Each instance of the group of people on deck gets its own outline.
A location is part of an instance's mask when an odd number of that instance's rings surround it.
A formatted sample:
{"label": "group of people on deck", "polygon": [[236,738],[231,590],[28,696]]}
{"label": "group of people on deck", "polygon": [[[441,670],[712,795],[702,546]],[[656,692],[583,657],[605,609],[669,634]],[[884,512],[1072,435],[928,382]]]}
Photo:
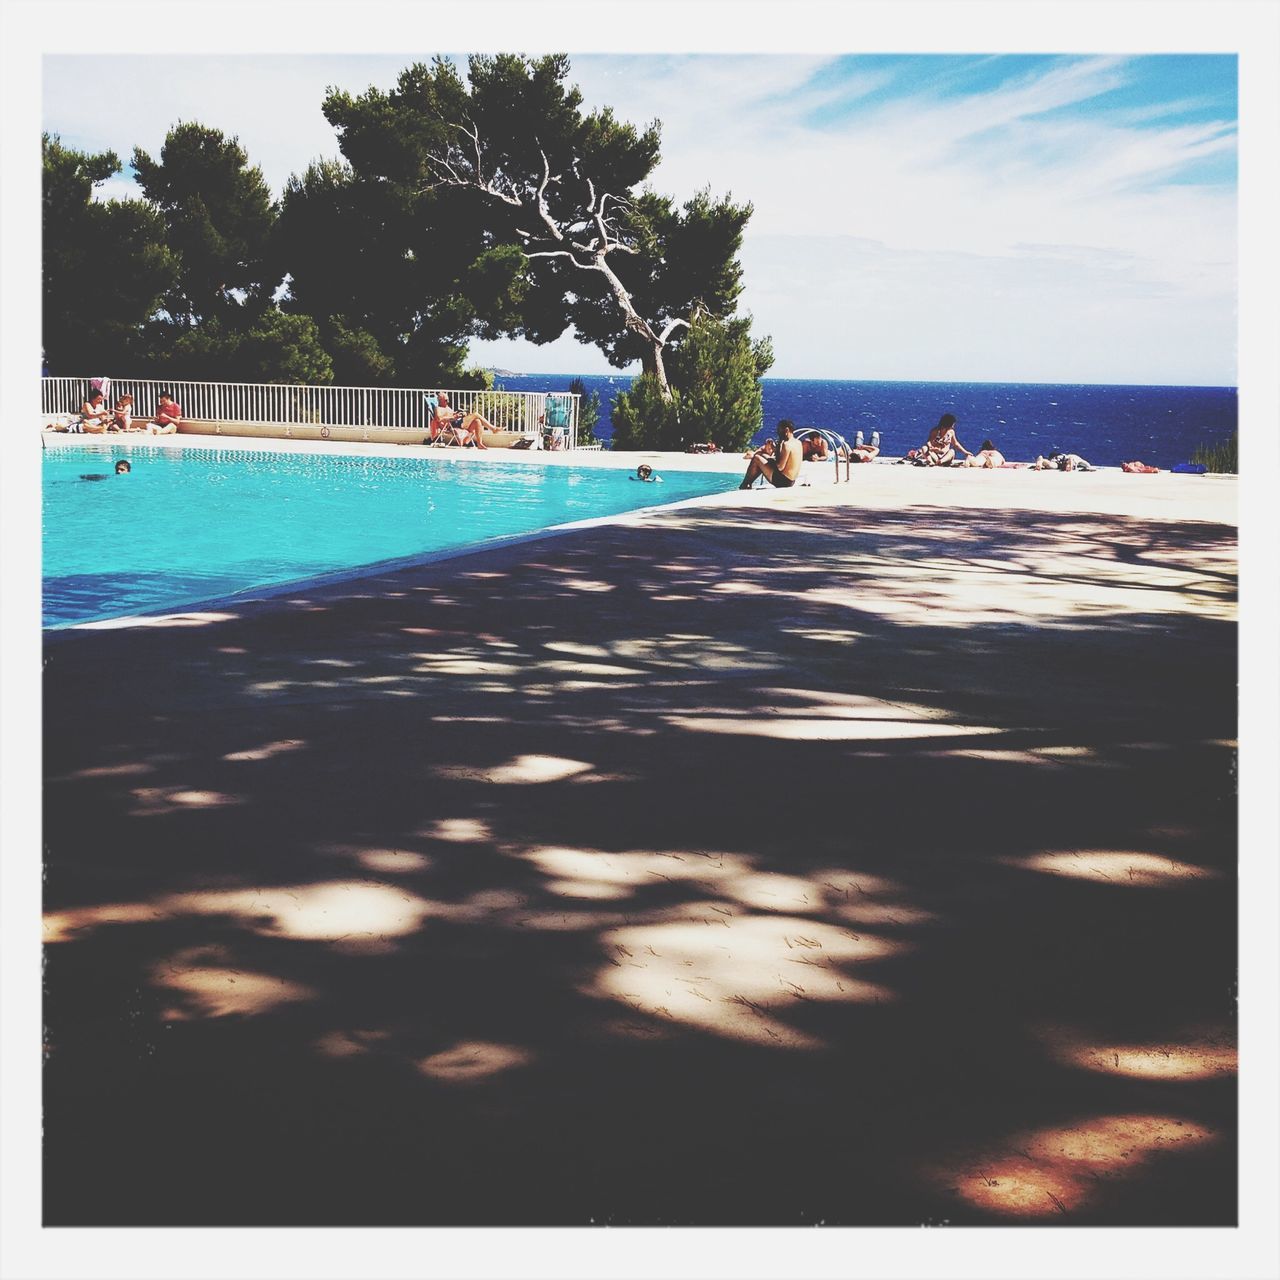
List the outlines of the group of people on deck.
{"label": "group of people on deck", "polygon": [[93,388],[77,412],[63,424],[51,423],[44,429],[53,431],[90,434],[121,433],[145,433],[155,435],[175,434],[182,420],[182,409],[170,394],[160,394],[154,417],[142,421],[135,417],[133,397],[127,393],[118,397],[113,408],[109,407],[101,389]]}
{"label": "group of people on deck", "polygon": [[[854,446],[830,444],[823,433],[811,429],[800,439],[791,420],[783,419],[778,424],[776,439],[767,440],[760,448],[745,452],[750,462],[739,488],[752,488],[761,477],[776,488],[788,488],[797,484],[803,461],[821,461],[832,457],[857,463],[872,462],[879,454],[879,432],[873,433],[871,443],[863,443],[861,431]],[[901,461],[923,467],[946,467],[954,465],[970,468],[997,469],[1007,465],[1028,466],[1034,470],[1089,471],[1095,469],[1080,455],[1055,450],[1047,457],[1040,457],[1032,464],[1007,464],[1003,454],[990,439],[985,439],[978,451],[970,451],[958,440],[955,415],[944,413],[923,444],[907,452]],[[962,462],[955,461],[957,453],[965,455]]]}

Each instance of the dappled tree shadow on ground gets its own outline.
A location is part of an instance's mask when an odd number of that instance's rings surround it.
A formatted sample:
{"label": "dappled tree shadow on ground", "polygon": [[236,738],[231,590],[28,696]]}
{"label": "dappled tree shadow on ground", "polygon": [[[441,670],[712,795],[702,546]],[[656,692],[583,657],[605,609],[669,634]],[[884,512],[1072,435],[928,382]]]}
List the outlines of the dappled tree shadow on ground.
{"label": "dappled tree shadow on ground", "polygon": [[684,510],[234,609],[50,640],[46,656],[46,1221],[52,1224],[1231,1223],[1235,1213],[1235,714],[1234,529],[1036,513],[800,511],[758,506],[738,512]]}

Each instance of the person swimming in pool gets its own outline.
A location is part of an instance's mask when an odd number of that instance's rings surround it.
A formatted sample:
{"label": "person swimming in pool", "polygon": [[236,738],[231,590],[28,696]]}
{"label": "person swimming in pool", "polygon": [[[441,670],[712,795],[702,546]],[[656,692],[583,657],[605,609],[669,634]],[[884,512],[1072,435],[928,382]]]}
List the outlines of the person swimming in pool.
{"label": "person swimming in pool", "polygon": [[[126,460],[121,459],[115,462],[113,475],[122,475],[131,473],[131,464]],[[98,481],[112,478],[109,473],[84,473],[79,478],[83,481]]]}
{"label": "person swimming in pool", "polygon": [[662,483],[662,477],[654,473],[652,467],[646,463],[641,463],[637,468],[636,474],[629,478],[648,483]]}

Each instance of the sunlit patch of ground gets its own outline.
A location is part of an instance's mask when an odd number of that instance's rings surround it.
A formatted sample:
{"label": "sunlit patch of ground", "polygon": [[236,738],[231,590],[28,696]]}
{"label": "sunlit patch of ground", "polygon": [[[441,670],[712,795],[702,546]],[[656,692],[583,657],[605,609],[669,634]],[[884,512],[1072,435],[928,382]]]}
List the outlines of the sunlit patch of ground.
{"label": "sunlit patch of ground", "polygon": [[481,1081],[507,1070],[526,1065],[533,1060],[533,1054],[523,1047],[484,1041],[464,1041],[456,1044],[449,1049],[429,1056],[418,1063],[418,1070],[425,1075],[450,1084],[465,1084]]}
{"label": "sunlit patch of ground", "polygon": [[190,948],[159,962],[151,970],[151,983],[162,991],[181,996],[182,1002],[163,1011],[160,1017],[170,1021],[182,1021],[197,1017],[214,1018],[232,1015],[253,1016],[274,1011],[282,1005],[313,999],[316,993],[313,989],[277,976],[229,966],[224,948]]}
{"label": "sunlit patch of ground", "polygon": [[516,757],[504,764],[487,768],[456,765],[437,765],[432,771],[433,775],[444,779],[463,780],[478,780],[505,785],[534,785],[561,781],[592,769],[590,763],[544,755],[525,755]]}
{"label": "sunlit patch of ground", "polygon": [[474,818],[444,818],[420,830],[418,834],[424,838],[461,843],[483,842],[492,839],[491,827],[483,820]]}
{"label": "sunlit patch of ground", "polygon": [[326,942],[351,951],[377,951],[392,939],[414,932],[432,911],[432,904],[398,887],[362,881],[337,881],[324,883],[236,890],[214,890],[164,896],[145,903],[109,904],[46,914],[44,921],[45,943],[63,942],[103,925],[168,919],[188,915],[230,915],[240,918],[246,927],[264,936]]}
{"label": "sunlit patch of ground", "polygon": [[1238,1070],[1238,1050],[1225,1036],[1180,1038],[1167,1042],[1141,1044],[1100,1041],[1081,1032],[1062,1027],[1043,1027],[1038,1036],[1054,1058],[1062,1064],[1100,1073],[1149,1080],[1192,1081],[1234,1076]]}
{"label": "sunlit patch of ground", "polygon": [[543,887],[568,899],[620,900],[667,881],[684,884],[702,892],[706,901],[691,904],[691,910],[739,915],[741,909],[821,916],[863,924],[920,924],[934,919],[933,914],[907,904],[903,887],[883,877],[852,872],[847,868],[821,869],[805,876],[760,871],[751,856],[721,851],[607,851],[579,848],[538,846],[527,848],[508,846],[503,851],[535,864],[548,878]]}
{"label": "sunlit patch of ground", "polygon": [[1002,860],[1008,865],[1069,878],[1089,880],[1130,887],[1168,887],[1190,881],[1220,878],[1217,871],[1183,862],[1158,854],[1136,851],[1091,850],[1082,851],[1049,852]]}
{"label": "sunlit patch of ground", "polygon": [[297,739],[285,739],[264,744],[260,746],[226,754],[222,758],[229,762],[247,762],[263,760],[298,749],[304,745],[302,741]]}
{"label": "sunlit patch of ground", "polygon": [[381,873],[402,874],[427,870],[432,864],[432,859],[424,854],[410,850],[361,846],[349,844],[329,844],[320,847],[318,852],[351,860],[368,870]]}
{"label": "sunlit patch of ground", "polygon": [[1176,1117],[1150,1114],[1123,1114],[1096,1117],[1073,1125],[1032,1130],[1016,1134],[1006,1142],[927,1168],[926,1177],[972,1206],[1020,1221],[1057,1220],[1089,1207],[1098,1197],[1107,1180],[1135,1176],[1154,1160],[1216,1141],[1216,1131]]}
{"label": "sunlit patch of ground", "polygon": [[228,613],[203,611],[170,614],[165,615],[120,617],[92,622],[76,624],[73,630],[110,630],[128,627],[156,629],[170,627],[195,627],[233,620],[236,615]]}
{"label": "sunlit patch of ground", "polygon": [[318,1052],[327,1057],[340,1058],[357,1056],[371,1052],[379,1047],[390,1038],[390,1033],[381,1029],[354,1029],[349,1031],[337,1030],[327,1033],[316,1040],[313,1046]]}
{"label": "sunlit patch of ground", "polygon": [[241,797],[211,790],[179,787],[163,788],[138,788],[131,791],[136,804],[130,812],[132,816],[151,816],[195,809],[215,808],[242,803]]}
{"label": "sunlit patch of ground", "polygon": [[851,965],[885,956],[898,949],[893,943],[801,917],[736,915],[729,908],[708,904],[710,915],[670,919],[608,930],[600,939],[610,959],[582,989],[587,994],[622,1002],[646,1018],[682,1023],[717,1035],[780,1048],[809,1049],[821,1047],[822,1041],[788,1023],[786,1016],[808,1001],[872,1003],[895,999],[889,989],[854,976]]}

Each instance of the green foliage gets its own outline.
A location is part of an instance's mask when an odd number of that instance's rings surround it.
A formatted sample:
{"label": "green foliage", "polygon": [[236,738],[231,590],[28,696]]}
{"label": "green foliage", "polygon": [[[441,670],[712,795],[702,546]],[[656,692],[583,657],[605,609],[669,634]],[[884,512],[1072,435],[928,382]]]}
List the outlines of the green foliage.
{"label": "green foliage", "polygon": [[327,327],[328,331],[324,344],[332,364],[334,382],[344,386],[377,386],[394,385],[395,377],[394,360],[383,351],[376,338],[365,329],[348,327],[344,316],[331,316]]}
{"label": "green foliage", "polygon": [[177,276],[178,260],[165,243],[163,221],[153,208],[139,201],[93,201],[94,188],[119,170],[119,159],[111,152],[90,155],[64,147],[56,136],[43,136],[43,340],[46,365],[52,374],[82,374],[89,369],[138,363],[145,351],[144,326]]}
{"label": "green foliage", "polygon": [[751,340],[749,318],[741,317],[722,322],[699,308],[679,346],[668,357],[667,370],[674,397],[668,411],[661,411],[653,398],[662,399],[652,376],[643,375],[616,399],[612,412],[616,448],[682,450],[692,443],[710,441],[727,451],[741,450],[761,427],[763,418],[761,379],[774,362],[770,339]]}
{"label": "green foliage", "polygon": [[1210,473],[1238,474],[1238,432],[1233,432],[1229,440],[1219,445],[1197,447],[1190,460],[1194,463],[1204,465]]}
{"label": "green foliage", "polygon": [[290,384],[327,383],[333,381],[333,365],[321,342],[318,328],[310,317],[290,315],[271,308],[246,329],[233,328],[217,317],[180,332],[167,355],[157,359],[159,377],[186,380],[233,381]]}
{"label": "green foliage", "polygon": [[[638,311],[659,334],[671,320],[688,318],[700,307],[719,315],[732,314],[742,289],[742,271],[737,257],[752,205],[735,205],[729,196],[715,201],[705,189],[679,208],[670,199],[647,191],[634,198],[619,220],[636,252],[610,259]],[[616,304],[606,289],[577,279],[587,274],[578,270],[565,284],[574,286],[566,311],[581,338],[598,346],[616,368],[650,360],[652,352],[641,335],[620,325]]]}
{"label": "green foliage", "polygon": [[569,384],[566,391],[579,397],[578,406],[578,422],[577,437],[579,445],[589,445],[597,442],[595,429],[599,422],[601,405],[599,392],[593,391],[588,394],[585,384],[581,378],[573,378]]}
{"label": "green foliage", "polygon": [[[135,147],[132,161],[146,201],[94,203],[93,189],[121,168],[115,153],[78,154],[45,137],[45,347],[51,372],[145,363],[162,376],[327,381],[335,376],[345,384],[484,387],[483,375],[465,367],[469,340],[513,335],[548,343],[572,325],[616,365],[656,370],[656,334],[700,308],[731,317],[741,289],[740,245],[751,208],[703,191],[681,206],[643,187],[660,159],[660,126],[635,127],[606,108],[587,112],[563,54],[532,58],[503,54],[471,57],[464,73],[444,58],[406,67],[391,90],[329,91],[322,110],[338,134],[343,160],[319,160],[289,180],[279,206],[236,138],[194,121],[172,126],[156,159]],[[682,348],[690,347],[683,432],[674,401],[654,416],[647,388],[634,388],[621,413],[638,437],[698,438],[752,411],[737,389],[746,368],[734,342],[700,358],[678,327],[664,351],[679,372]],[[600,219],[608,228],[612,282],[586,261],[539,255],[598,233]],[[580,405],[580,438],[593,440],[599,399],[585,396]],[[712,379],[719,391],[708,390],[706,363],[724,357],[730,364]],[[630,297],[640,318],[624,318],[618,295]],[[278,307],[273,300],[281,280],[288,288]],[[606,191],[607,207],[591,206]]]}
{"label": "green foliage", "polygon": [[770,339],[751,340],[749,318],[743,317],[720,321],[701,308],[695,313],[684,338],[668,359],[669,381],[682,392],[682,445],[702,441],[714,442],[725,450],[739,450],[749,442],[763,424],[761,379],[774,362]]}
{"label": "green foliage", "polygon": [[136,147],[132,159],[139,185],[164,218],[169,246],[182,261],[176,286],[166,296],[165,305],[175,323],[183,328],[214,316],[238,323],[237,312],[248,305],[252,314],[268,303],[281,277],[270,268],[268,248],[277,210],[259,168],[249,166],[248,157],[235,138],[228,139],[218,130],[195,123],[180,123],[169,130],[157,161]]}
{"label": "green foliage", "polygon": [[677,450],[683,448],[683,435],[680,420],[681,394],[678,388],[672,387],[670,399],[665,398],[655,376],[644,372],[633,383],[631,387],[617,396],[612,409],[613,447],[617,450],[652,449]]}
{"label": "green foliage", "polygon": [[383,211],[379,234],[316,236],[320,268],[345,281],[351,273],[332,259],[394,247],[393,261],[358,274],[366,290],[383,291],[375,306],[316,306],[314,273],[302,268],[296,227],[288,235],[295,298],[315,315],[343,313],[377,334],[372,313],[394,314],[402,285],[416,302],[411,328],[453,316],[449,337],[519,335],[544,344],[574,325],[582,341],[597,345],[618,368],[640,359],[648,369],[654,362],[654,343],[624,321],[617,296],[605,275],[558,256],[568,244],[596,234],[590,203],[606,191],[609,235],[622,248],[607,260],[644,321],[657,333],[701,303],[718,314],[731,314],[741,289],[740,245],[751,207],[702,192],[679,208],[670,199],[641,188],[660,158],[660,126],[655,122],[642,129],[617,118],[609,107],[586,113],[580,92],[568,83],[569,61],[563,54],[532,58],[505,54],[470,57],[465,78],[444,58],[408,67],[389,91],[373,89],[357,97],[334,90],[325,101],[325,116],[339,133],[348,176],[316,167],[285,195],[284,222],[306,201],[358,200],[362,187],[403,215],[397,220]]}

